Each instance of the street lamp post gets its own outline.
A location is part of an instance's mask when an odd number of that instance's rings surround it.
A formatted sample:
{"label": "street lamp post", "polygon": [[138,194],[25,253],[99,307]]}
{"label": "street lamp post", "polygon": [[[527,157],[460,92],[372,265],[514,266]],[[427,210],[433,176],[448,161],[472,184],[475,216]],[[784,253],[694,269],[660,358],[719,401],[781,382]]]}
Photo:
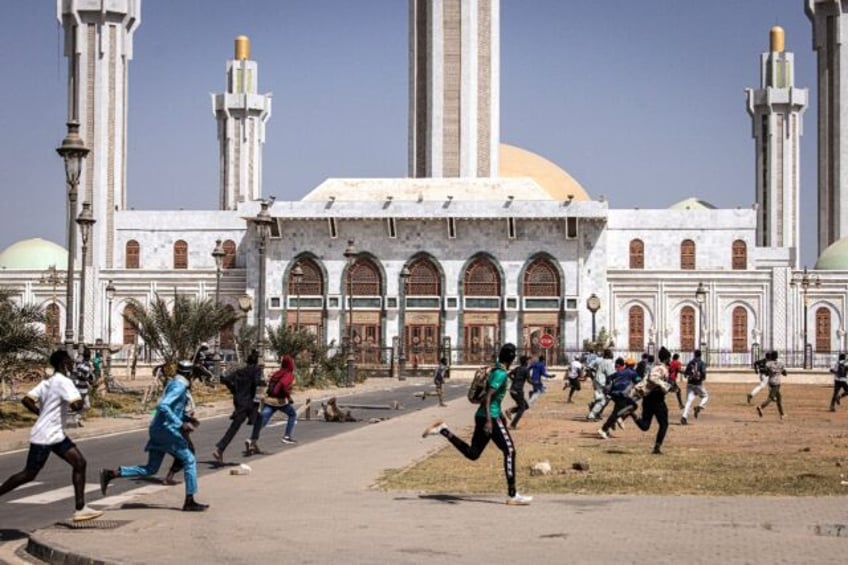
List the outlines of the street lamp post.
{"label": "street lamp post", "polygon": [[258,339],[258,347],[262,360],[264,360],[265,354],[265,289],[266,267],[265,260],[267,244],[271,225],[274,221],[269,212],[269,202],[264,199],[261,203],[261,208],[257,215],[252,220],[256,228],[259,262],[259,271],[257,313]]}
{"label": "street lamp post", "polygon": [[91,210],[91,204],[88,202],[83,202],[81,211],[76,221],[80,229],[81,241],[80,289],[78,331],[78,339],[81,348],[85,342],[85,310],[86,288],[86,267],[88,248],[92,227],[96,221],[93,216]]}
{"label": "street lamp post", "polygon": [[[216,269],[215,304],[216,311],[220,305],[220,287],[221,281],[223,260],[226,253],[222,246],[222,239],[217,239],[215,247],[211,253],[215,263]],[[219,364],[221,359],[220,352],[220,330],[215,333],[214,352],[214,359],[216,374],[219,368]]]}
{"label": "street lamp post", "polygon": [[76,241],[74,225],[79,181],[82,169],[82,162],[89,152],[79,134],[79,123],[74,120],[67,122],[67,134],[60,145],[56,150],[64,162],[66,183],[68,194],[67,235],[68,251],[66,297],[65,350],[71,354],[74,345],[73,322],[73,275]]}
{"label": "street lamp post", "polygon": [[355,379],[355,363],[354,342],[353,319],[353,279],[352,272],[358,252],[357,251],[353,239],[349,239],[348,245],[343,254],[347,262],[348,302],[348,323],[347,340],[348,344],[347,359],[347,386],[353,386]]}
{"label": "street lamp post", "polygon": [[704,316],[704,307],[706,300],[706,289],[701,281],[698,286],[695,293],[695,296],[699,311],[699,319],[698,324],[699,328],[698,337],[698,348],[702,350],[704,349],[706,344],[704,340],[705,333]]}
{"label": "street lamp post", "polygon": [[297,305],[296,303],[296,310],[295,331],[300,331],[300,286],[304,273],[299,262],[294,265],[291,274],[295,284],[296,296]]}
{"label": "street lamp post", "polygon": [[812,369],[812,349],[808,341],[808,314],[809,302],[808,291],[811,286],[819,287],[821,282],[818,276],[809,274],[806,265],[802,274],[798,277],[792,279],[790,285],[794,288],[799,288],[802,294],[803,308],[803,365],[804,369]]}
{"label": "street lamp post", "polygon": [[399,380],[405,380],[406,348],[405,322],[406,304],[406,299],[408,292],[408,282],[411,275],[411,271],[405,264],[399,273],[401,281],[402,291],[400,302],[401,309],[400,314],[400,325],[399,329],[400,333],[399,346]]}
{"label": "street lamp post", "polygon": [[107,301],[107,341],[106,339],[107,347],[107,364],[106,371],[107,377],[111,378],[111,357],[112,321],[112,306],[116,290],[111,279],[109,280],[105,288],[105,292]]}

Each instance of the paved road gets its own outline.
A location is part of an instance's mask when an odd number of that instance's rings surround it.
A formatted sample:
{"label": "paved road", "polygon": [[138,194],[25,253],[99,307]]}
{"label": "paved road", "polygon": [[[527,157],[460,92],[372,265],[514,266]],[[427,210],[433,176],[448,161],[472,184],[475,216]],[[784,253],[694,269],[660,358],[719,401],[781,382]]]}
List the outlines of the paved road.
{"label": "paved road", "polygon": [[[14,539],[27,532],[67,519],[73,511],[73,492],[70,483],[70,470],[66,463],[52,455],[37,480],[5,496],[0,502],[0,543]],[[146,429],[76,441],[88,460],[87,501],[94,507],[113,505],[142,493],[151,493],[164,488],[158,479],[114,481],[110,486],[106,500],[101,495],[97,484],[99,468],[145,463],[146,457],[143,448],[147,440]],[[295,433],[297,439],[302,445],[367,425],[371,418],[392,418],[437,403],[436,397],[420,398],[414,394],[433,390],[429,380],[416,379],[399,387],[395,382],[390,389],[356,393],[338,400],[340,406],[351,405],[353,413],[360,421],[349,423],[325,423],[323,419],[299,420]],[[217,469],[211,458],[212,450],[229,425],[228,415],[221,415],[202,420],[201,425],[192,436],[198,452],[198,470],[200,477]],[[285,416],[277,413],[262,434],[260,445],[267,455],[299,447],[280,444]],[[21,469],[25,461],[26,450],[0,454],[0,481]],[[249,434],[248,426],[244,425],[225,453],[225,460],[232,465],[264,457],[243,458],[242,453],[243,441]],[[467,381],[446,384],[445,395],[448,400],[463,396],[467,389]],[[167,457],[158,476],[163,476],[172,458]],[[356,408],[370,406],[374,408]]]}

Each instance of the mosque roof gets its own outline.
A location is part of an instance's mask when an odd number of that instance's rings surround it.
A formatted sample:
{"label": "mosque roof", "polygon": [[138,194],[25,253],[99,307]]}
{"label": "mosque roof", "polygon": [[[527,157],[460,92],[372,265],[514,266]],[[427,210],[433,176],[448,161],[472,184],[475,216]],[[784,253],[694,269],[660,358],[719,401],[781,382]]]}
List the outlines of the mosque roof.
{"label": "mosque roof", "polygon": [[304,197],[302,201],[384,201],[388,198],[398,201],[444,201],[449,198],[458,201],[502,201],[510,197],[517,201],[592,201],[583,187],[565,171],[550,161],[532,152],[502,143],[500,149],[500,176],[495,178],[459,178],[451,177],[429,178],[385,179],[328,179]]}
{"label": "mosque roof", "polygon": [[837,271],[843,271],[848,270],[848,238],[843,238],[833,243],[824,250],[819,257],[814,270]]}
{"label": "mosque roof", "polygon": [[718,209],[713,204],[694,197],[690,197],[674,204],[669,207],[669,209],[676,210],[709,210]]}
{"label": "mosque roof", "polygon": [[40,238],[33,238],[20,241],[13,244],[0,253],[0,269],[10,269],[35,270],[46,269],[53,265],[61,268],[67,264],[68,257],[66,249],[56,243]]}

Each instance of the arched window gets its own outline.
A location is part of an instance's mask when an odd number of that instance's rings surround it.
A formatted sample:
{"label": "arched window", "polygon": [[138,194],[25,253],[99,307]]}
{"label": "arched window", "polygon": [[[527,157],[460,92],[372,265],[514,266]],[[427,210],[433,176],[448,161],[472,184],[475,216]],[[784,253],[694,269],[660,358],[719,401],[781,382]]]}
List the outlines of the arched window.
{"label": "arched window", "polygon": [[680,270],[695,270],[696,267],[695,254],[696,249],[694,241],[688,239],[681,241],[680,252]]}
{"label": "arched window", "polygon": [[629,251],[629,259],[630,269],[644,269],[644,244],[642,240],[638,239],[630,240]]}
{"label": "arched window", "polygon": [[695,309],[691,306],[684,306],[680,311],[680,350],[688,352],[696,350],[696,338]]}
{"label": "arched window", "polygon": [[188,244],[183,240],[178,240],[174,243],[173,250],[173,269],[188,269]]}
{"label": "arched window", "polygon": [[629,349],[632,351],[643,351],[645,347],[644,344],[644,312],[641,306],[633,306],[629,309],[628,316]]}
{"label": "arched window", "polygon": [[747,270],[747,246],[744,240],[735,240],[732,245],[732,270]]}
{"label": "arched window", "polygon": [[300,295],[303,296],[324,296],[324,287],[322,273],[318,267],[312,259],[305,258],[298,261],[303,274],[298,287],[295,278],[291,276],[291,271],[289,274],[287,286],[287,293],[292,296]]}
{"label": "arched window", "polygon": [[236,243],[232,240],[227,240],[223,242],[222,246],[224,253],[222,264],[222,269],[234,269],[236,266]]}
{"label": "arched window", "polygon": [[478,258],[469,266],[465,274],[464,281],[464,294],[467,296],[501,296],[501,283],[499,273],[491,261],[485,258]]}
{"label": "arched window", "polygon": [[441,296],[441,279],[438,270],[431,260],[426,258],[418,258],[409,265],[410,276],[406,284],[406,290],[405,294],[409,296]]}
{"label": "arched window", "polygon": [[350,270],[353,296],[382,296],[382,291],[381,276],[377,267],[369,258],[358,258]]}
{"label": "arched window", "polygon": [[55,303],[51,303],[45,307],[45,333],[51,340],[57,343],[60,341],[60,311],[59,306]]}
{"label": "arched window", "polygon": [[122,319],[123,321],[123,345],[133,345],[137,343],[137,333],[133,326],[126,318],[131,317],[136,313],[135,307],[130,304],[125,307]]}
{"label": "arched window", "polygon": [[140,246],[137,240],[130,240],[126,242],[125,249],[125,269],[140,269]]}
{"label": "arched window", "polygon": [[815,352],[827,353],[831,351],[831,313],[829,309],[825,307],[819,307],[815,313]]}
{"label": "arched window", "polygon": [[524,296],[533,296],[556,297],[560,296],[560,275],[548,259],[535,259],[528,267],[524,275]]}
{"label": "arched window", "polygon": [[747,341],[748,331],[748,312],[743,306],[736,306],[732,312],[732,351],[735,353],[743,353],[749,350]]}

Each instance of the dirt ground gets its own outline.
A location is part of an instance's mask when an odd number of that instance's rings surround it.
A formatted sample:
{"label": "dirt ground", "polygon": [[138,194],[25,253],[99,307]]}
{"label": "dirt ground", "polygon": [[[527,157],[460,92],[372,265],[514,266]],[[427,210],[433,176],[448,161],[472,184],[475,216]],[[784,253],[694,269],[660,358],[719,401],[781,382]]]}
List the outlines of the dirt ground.
{"label": "dirt ground", "polygon": [[[777,495],[848,495],[848,397],[835,412],[828,411],[832,388],[827,386],[785,384],[782,388],[786,417],[781,421],[773,402],[759,418],[754,405],[767,399],[767,391],[762,391],[750,406],[745,399],[751,385],[706,383],[711,399],[697,420],[690,414],[688,426],[680,425],[681,412],[673,395],[667,397],[670,424],[662,455],[651,455],[656,429],[655,421],[648,432],[642,432],[629,420],[606,441],[598,437],[599,422],[586,422],[587,405],[592,395],[588,386],[574,396],[574,404],[565,403],[565,394],[555,383],[525,416],[512,434],[517,450],[518,489],[532,493],[612,494]],[[492,443],[477,462],[467,461],[443,439],[444,447],[431,457],[407,469],[388,471],[380,484],[384,489],[478,493],[502,491],[504,483],[501,454]],[[451,422],[454,433],[469,439],[474,407],[469,405],[468,422]],[[551,474],[531,476],[532,465],[544,461],[550,462]],[[578,463],[589,470],[574,470]]]}

